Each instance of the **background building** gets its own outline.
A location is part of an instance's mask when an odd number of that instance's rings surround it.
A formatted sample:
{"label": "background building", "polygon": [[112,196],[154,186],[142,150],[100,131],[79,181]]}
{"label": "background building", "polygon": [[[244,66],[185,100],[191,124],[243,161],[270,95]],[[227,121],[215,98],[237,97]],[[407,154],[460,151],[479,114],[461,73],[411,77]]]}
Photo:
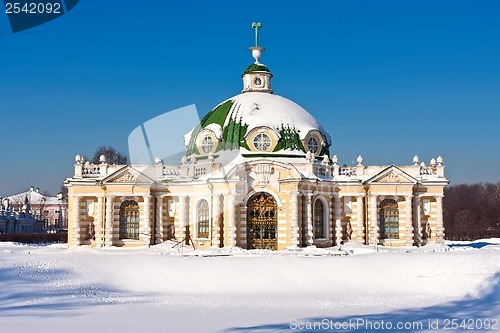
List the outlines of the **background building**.
{"label": "background building", "polygon": [[1,199],[1,206],[4,213],[23,217],[41,221],[41,229],[46,232],[50,232],[62,230],[66,230],[68,221],[67,216],[68,204],[66,198],[60,193],[56,196],[52,196],[41,193],[38,188],[31,187],[28,191],[5,197]]}

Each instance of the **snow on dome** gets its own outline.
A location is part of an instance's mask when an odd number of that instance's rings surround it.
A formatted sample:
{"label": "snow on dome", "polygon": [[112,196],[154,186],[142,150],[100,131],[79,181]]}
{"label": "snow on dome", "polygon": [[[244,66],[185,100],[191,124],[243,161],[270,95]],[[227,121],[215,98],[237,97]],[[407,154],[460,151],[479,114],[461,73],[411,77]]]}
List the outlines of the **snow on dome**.
{"label": "snow on dome", "polygon": [[218,140],[222,138],[222,128],[219,124],[213,123],[206,126],[205,129],[208,129],[212,131]]}
{"label": "snow on dome", "polygon": [[[330,144],[330,137],[313,116],[303,108],[292,101],[279,95],[256,92],[246,92],[227,99],[234,102],[230,111],[235,119],[241,119],[243,123],[248,124],[248,128],[247,133],[255,128],[265,126],[277,131],[283,126],[293,127],[299,131],[300,138],[304,139],[310,130],[319,130],[322,134],[326,136],[328,144]],[[229,117],[227,117],[224,126],[229,123]]]}
{"label": "snow on dome", "polygon": [[[239,139],[247,138],[252,131],[257,128],[268,128],[276,133],[277,138],[281,138],[282,130],[289,135],[296,133],[300,140],[305,140],[311,131],[316,131],[320,132],[327,146],[331,146],[331,141],[330,137],[314,117],[303,108],[286,98],[273,94],[261,92],[247,92],[234,96],[222,102],[206,115],[202,119],[199,124],[188,133],[184,137],[187,148],[187,154],[190,155],[195,151],[196,139],[201,132],[205,129],[211,129],[219,139],[225,140],[224,133],[235,133],[237,130]],[[229,145],[229,149],[233,149],[241,145],[233,142],[239,140],[233,135],[230,142],[225,142]]]}

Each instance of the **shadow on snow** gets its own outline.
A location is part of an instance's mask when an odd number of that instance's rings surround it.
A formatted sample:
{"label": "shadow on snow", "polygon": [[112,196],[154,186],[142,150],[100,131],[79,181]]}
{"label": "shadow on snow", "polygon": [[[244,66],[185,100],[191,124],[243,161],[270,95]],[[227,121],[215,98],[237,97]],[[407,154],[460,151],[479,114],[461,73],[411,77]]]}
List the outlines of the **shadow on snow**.
{"label": "shadow on snow", "polygon": [[459,244],[448,244],[448,246],[452,248],[455,247],[459,248],[460,247],[471,247],[476,249],[480,249],[486,246],[494,245],[498,245],[497,243],[479,242],[473,242],[475,243]]}
{"label": "shadow on snow", "polygon": [[0,317],[23,316],[48,317],[60,315],[60,311],[66,311],[64,315],[78,315],[75,310],[86,307],[112,305],[118,303],[139,302],[129,293],[101,285],[95,285],[72,281],[73,273],[69,270],[54,268],[43,268],[43,274],[40,274],[40,268],[26,266],[19,267],[0,260]]}
{"label": "shadow on snow", "polygon": [[[471,319],[475,320],[480,319],[486,320],[499,319],[500,307],[500,271],[492,277],[492,286],[479,297],[468,296],[463,299],[439,305],[421,308],[416,308],[400,310],[392,312],[359,316],[325,317],[297,318],[297,322],[306,323],[310,323],[317,322],[318,326],[324,320],[335,323],[344,323],[355,322],[359,319],[364,321],[365,325],[346,327],[346,329],[337,329],[333,326],[323,327],[319,326],[315,329],[298,328],[296,324],[293,330],[290,322],[244,327],[235,327],[226,329],[222,332],[322,332],[331,331],[347,333],[366,333],[378,331],[385,331],[381,328],[377,329],[375,325],[383,320],[386,323],[390,322],[393,326],[391,331],[397,331],[396,326],[397,322],[406,323],[422,323],[421,327],[416,326],[399,330],[405,332],[440,331],[444,330],[444,319],[457,319],[459,325],[462,319]],[[429,328],[429,321],[434,322],[439,319],[439,330]],[[455,330],[451,330],[451,325],[448,325],[448,331],[457,331],[462,329]],[[483,328],[482,331],[491,331]],[[500,328],[500,323],[495,327]],[[371,327],[366,323],[371,323]]]}

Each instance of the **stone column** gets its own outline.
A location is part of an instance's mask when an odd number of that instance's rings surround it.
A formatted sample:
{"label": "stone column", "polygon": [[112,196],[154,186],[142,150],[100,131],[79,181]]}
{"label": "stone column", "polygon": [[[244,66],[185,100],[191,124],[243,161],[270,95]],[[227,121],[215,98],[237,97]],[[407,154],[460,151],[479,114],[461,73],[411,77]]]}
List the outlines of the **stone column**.
{"label": "stone column", "polygon": [[436,229],[434,233],[435,240],[439,243],[443,243],[444,241],[444,233],[443,216],[442,201],[443,195],[439,195],[435,197],[436,201]]}
{"label": "stone column", "polygon": [[140,236],[140,240],[141,238],[144,245],[150,245],[151,243],[152,232],[151,223],[151,195],[143,195],[143,209],[141,221],[139,228]]}
{"label": "stone column", "polygon": [[307,223],[306,230],[306,245],[308,246],[313,245],[314,238],[313,227],[313,221],[312,202],[312,198],[313,194],[311,193],[307,193],[305,199],[306,197],[306,219]]}
{"label": "stone column", "polygon": [[299,198],[299,192],[292,192],[291,195],[291,208],[290,212],[291,224],[290,232],[291,232],[290,236],[291,244],[292,247],[298,247],[300,243],[299,220],[299,208],[298,204]]}
{"label": "stone column", "polygon": [[223,207],[223,196],[220,194],[213,194],[213,201],[212,224],[212,247],[216,247],[216,248],[220,247],[221,226]]}
{"label": "stone column", "polygon": [[236,222],[235,201],[236,197],[233,193],[228,196],[228,228],[228,246],[236,246],[237,235],[236,234]]}
{"label": "stone column", "polygon": [[73,229],[72,240],[73,246],[80,246],[81,244],[81,236],[80,215],[80,204],[81,198],[77,196],[73,196]]}
{"label": "stone column", "polygon": [[103,197],[98,197],[97,200],[97,209],[96,220],[94,221],[95,231],[95,235],[96,247],[101,247],[104,245],[104,241],[103,236],[104,230],[103,221],[104,223],[103,216],[103,206],[104,202]]}
{"label": "stone column", "polygon": [[113,244],[113,224],[114,206],[113,204],[114,196],[107,196],[106,199],[106,212],[105,219],[106,217],[105,226],[105,246],[112,246]]}
{"label": "stone column", "polygon": [[187,236],[186,233],[186,227],[188,223],[187,212],[186,214],[187,206],[187,202],[188,198],[185,196],[179,196],[179,226],[176,230],[176,239],[178,239],[178,241],[185,240]]}
{"label": "stone column", "polygon": [[380,232],[378,222],[379,224],[378,218],[377,199],[377,195],[371,195],[370,198],[370,221],[369,226],[370,230],[368,231],[370,236],[370,244],[374,245],[378,244]]}
{"label": "stone column", "polygon": [[417,194],[417,195],[414,196],[414,237],[415,245],[420,247],[422,238],[421,221],[421,196]]}
{"label": "stone column", "polygon": [[341,197],[338,193],[334,198],[335,204],[335,234],[336,244],[334,245],[340,246],[340,242],[342,241],[342,225],[341,216],[342,218],[341,211],[342,213],[341,204]]}
{"label": "stone column", "polygon": [[357,204],[356,205],[357,209],[356,220],[356,228],[357,226],[356,233],[357,241],[364,243],[363,231],[364,229],[364,212],[363,197],[365,196],[359,195],[357,197],[356,195],[356,200]]}
{"label": "stone column", "polygon": [[413,237],[414,239],[412,220],[412,197],[411,195],[407,195],[406,197],[405,195],[405,216],[406,222],[405,220],[406,232],[406,245],[409,246],[413,245]]}
{"label": "stone column", "polygon": [[163,243],[164,233],[164,214],[163,201],[164,195],[160,195],[156,197],[156,215],[155,236],[155,244],[159,244]]}

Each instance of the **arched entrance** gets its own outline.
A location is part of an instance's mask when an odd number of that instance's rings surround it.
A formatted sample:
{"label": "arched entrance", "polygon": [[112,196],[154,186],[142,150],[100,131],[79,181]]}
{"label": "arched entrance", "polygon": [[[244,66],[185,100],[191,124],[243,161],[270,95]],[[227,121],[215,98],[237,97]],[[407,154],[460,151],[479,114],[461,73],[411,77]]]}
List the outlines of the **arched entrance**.
{"label": "arched entrance", "polygon": [[248,249],[260,249],[277,250],[277,203],[273,196],[265,192],[261,192],[251,196],[247,203],[247,241]]}

